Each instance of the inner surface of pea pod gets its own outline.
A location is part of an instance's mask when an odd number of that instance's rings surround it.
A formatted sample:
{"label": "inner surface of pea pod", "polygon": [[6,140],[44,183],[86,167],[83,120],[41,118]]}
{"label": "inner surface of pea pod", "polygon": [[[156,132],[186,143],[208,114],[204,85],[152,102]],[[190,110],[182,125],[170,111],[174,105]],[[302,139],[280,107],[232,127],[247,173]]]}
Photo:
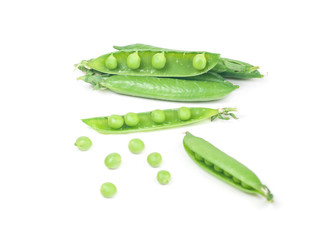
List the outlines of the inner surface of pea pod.
{"label": "inner surface of pea pod", "polygon": [[266,186],[262,184],[258,177],[249,169],[245,166],[233,158],[223,152],[208,142],[201,138],[193,136],[188,131],[185,136],[183,141],[184,147],[189,156],[202,168],[216,177],[247,193],[256,193],[261,195],[265,197],[268,201],[272,201],[273,197],[269,190]]}
{"label": "inner surface of pea pod", "polygon": [[[123,50],[103,55],[95,59],[85,61],[86,67],[105,73],[123,75],[148,76],[171,77],[182,77],[199,75],[209,71],[211,69],[217,64],[220,55],[215,53],[203,52],[196,52],[174,51],[170,50],[166,51],[154,50],[151,49],[147,50],[140,50],[136,51],[132,50]],[[163,53],[166,60],[164,67],[160,68],[153,67],[152,61],[154,54]],[[206,66],[202,69],[196,69],[193,65],[193,58],[199,54],[204,54],[206,61]],[[140,63],[133,68],[128,65],[128,58],[132,56],[132,54],[139,56]],[[117,59],[117,68],[108,68],[106,64],[107,60],[110,56]]]}
{"label": "inner surface of pea pod", "polygon": [[123,134],[128,133],[148,131],[164,129],[178,127],[186,125],[191,124],[216,116],[221,119],[226,119],[223,117],[232,113],[228,112],[236,109],[225,108],[223,109],[199,108],[188,108],[190,112],[190,117],[186,120],[182,120],[178,109],[170,109],[162,110],[165,116],[164,120],[160,121],[155,121],[155,117],[153,121],[152,111],[148,112],[136,113],[139,118],[139,123],[134,126],[128,126],[124,123],[121,128],[115,129],[109,126],[108,116],[104,117],[99,117],[84,119],[81,120],[93,129],[101,133],[106,134]]}

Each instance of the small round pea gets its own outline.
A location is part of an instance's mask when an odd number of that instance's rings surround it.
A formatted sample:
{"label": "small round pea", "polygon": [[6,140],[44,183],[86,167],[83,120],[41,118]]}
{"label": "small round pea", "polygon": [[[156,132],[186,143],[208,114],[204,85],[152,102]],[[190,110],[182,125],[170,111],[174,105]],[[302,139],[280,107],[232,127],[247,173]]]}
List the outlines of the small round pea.
{"label": "small round pea", "polygon": [[160,153],[154,152],[150,154],[149,154],[147,158],[147,161],[151,167],[159,167],[161,165],[162,161],[162,157]]}
{"label": "small round pea", "polygon": [[140,66],[141,60],[137,52],[130,54],[127,58],[127,65],[130,69],[134,69],[134,70],[139,68]]}
{"label": "small round pea", "polygon": [[113,184],[109,182],[106,182],[101,185],[100,191],[102,195],[106,198],[110,198],[114,196],[116,194],[117,190],[116,186]]}
{"label": "small round pea", "polygon": [[195,154],[195,159],[199,161],[203,161],[204,160],[202,156],[196,153]]}
{"label": "small round pea", "polygon": [[245,188],[249,189],[252,188],[248,185],[242,182],[241,181],[241,185]]}
{"label": "small round pea", "polygon": [[108,69],[113,69],[117,68],[117,60],[112,54],[106,59],[105,64]]}
{"label": "small round pea", "polygon": [[164,170],[160,170],[162,171],[159,171],[157,175],[157,179],[160,184],[165,185],[169,183],[171,179],[171,175],[168,171]]}
{"label": "small round pea", "polygon": [[108,117],[108,125],[113,129],[118,129],[122,127],[124,123],[123,117],[118,115],[110,115],[112,116]]}
{"label": "small round pea", "polygon": [[197,54],[193,59],[193,67],[198,70],[203,70],[206,66],[206,64],[207,62],[204,54]]}
{"label": "small round pea", "polygon": [[129,145],[128,144],[129,149],[132,153],[137,154],[141,153],[144,149],[145,147],[144,142],[140,139],[137,138],[130,140]]}
{"label": "small round pea", "polygon": [[127,125],[131,127],[132,127],[136,126],[139,122],[139,116],[137,114],[130,112],[131,113],[127,113],[124,117],[124,120],[126,124]]}
{"label": "small round pea", "polygon": [[219,172],[223,172],[223,170],[215,165],[214,168],[215,171]]}
{"label": "small round pea", "polygon": [[178,109],[178,115],[179,119],[185,121],[190,119],[191,117],[191,112],[189,108],[185,107],[182,107]]}
{"label": "small round pea", "polygon": [[208,166],[212,166],[213,165],[210,161],[206,160],[204,160],[205,164]]}
{"label": "small round pea", "polygon": [[121,156],[117,153],[112,153],[108,155],[107,155],[104,161],[105,165],[110,169],[114,169],[118,168],[121,164]]}
{"label": "small round pea", "polygon": [[152,120],[156,123],[163,123],[165,121],[166,117],[165,113],[163,112],[165,111],[159,110],[154,110],[151,114],[151,116]]}
{"label": "small round pea", "polygon": [[75,143],[75,146],[77,146],[79,150],[83,151],[87,151],[92,146],[92,142],[89,138],[85,136],[82,136],[78,138],[77,139]]}
{"label": "small round pea", "polygon": [[161,69],[164,68],[164,67],[166,63],[166,58],[164,54],[165,53],[156,53],[152,58],[152,66],[157,69]]}

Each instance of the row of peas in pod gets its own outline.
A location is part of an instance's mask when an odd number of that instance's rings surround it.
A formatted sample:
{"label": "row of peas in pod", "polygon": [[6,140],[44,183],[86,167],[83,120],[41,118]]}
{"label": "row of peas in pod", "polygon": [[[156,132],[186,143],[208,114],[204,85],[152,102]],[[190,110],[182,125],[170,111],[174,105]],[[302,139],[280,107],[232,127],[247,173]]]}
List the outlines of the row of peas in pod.
{"label": "row of peas in pod", "polygon": [[[122,156],[118,153],[114,152],[107,155],[104,160],[104,163],[107,168],[113,170],[119,168],[122,162]],[[106,198],[110,198],[114,196],[117,192],[117,187],[112,182],[106,182],[101,185],[100,190],[101,194]],[[138,138],[134,138],[129,141],[128,148],[132,154],[139,154],[145,149],[145,145],[143,141]],[[151,167],[156,168],[160,167],[162,163],[162,157],[160,153],[156,152],[151,152],[147,157],[147,162]],[[76,139],[75,145],[78,149],[82,151],[86,151],[90,149],[92,145],[92,141],[86,136],[82,136]],[[164,170],[159,170],[156,176],[157,181],[162,185],[165,185],[169,183],[171,179],[171,175],[168,171]]]}
{"label": "row of peas in pod", "polygon": [[235,90],[239,87],[224,79],[226,78],[235,79],[242,79],[259,78],[263,77],[255,66],[244,62],[226,58],[221,58],[220,54],[201,51],[184,51],[168,49],[142,44],[134,44],[125,46],[113,46],[117,51],[102,55],[94,59],[82,61],[75,66],[86,74],[78,78],[90,84],[96,89],[107,89],[117,93],[132,96],[173,101],[209,101],[223,98]]}

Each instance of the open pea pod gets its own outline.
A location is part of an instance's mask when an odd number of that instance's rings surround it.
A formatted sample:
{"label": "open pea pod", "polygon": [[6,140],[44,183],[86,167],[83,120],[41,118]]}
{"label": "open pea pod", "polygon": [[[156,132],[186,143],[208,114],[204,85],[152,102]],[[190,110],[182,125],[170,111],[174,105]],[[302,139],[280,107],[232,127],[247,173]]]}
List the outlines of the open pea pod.
{"label": "open pea pod", "polygon": [[259,194],[265,197],[268,201],[273,202],[273,196],[270,191],[266,186],[262,184],[258,177],[249,169],[245,166],[233,158],[223,152],[205,140],[201,138],[194,136],[187,131],[183,141],[184,147],[189,156],[202,168],[211,174],[220,179],[245,192],[255,194]]}
{"label": "open pea pod", "polygon": [[[210,71],[215,72],[221,74],[224,78],[241,79],[262,78],[263,76],[257,69],[259,68],[248,63],[240,61],[227,58],[219,58],[219,60],[215,66]],[[166,50],[170,50],[171,49],[166,49],[150,45],[143,44],[137,43],[139,44],[134,44],[123,46],[114,46],[113,45],[114,49],[121,50],[159,50],[161,51]],[[179,51],[177,50],[171,50],[174,51]]]}
{"label": "open pea pod", "polygon": [[82,61],[80,64],[84,66],[104,73],[122,75],[148,76],[169,77],[183,77],[199,75],[209,71],[211,69],[216,65],[219,59],[219,54],[204,52],[191,52],[185,51],[165,50],[149,49],[145,50],[142,49],[138,50],[123,50],[103,55],[95,59],[92,59],[88,61]]}
{"label": "open pea pod", "polygon": [[[216,118],[227,120],[231,117],[236,118],[236,116],[230,111],[234,111],[237,109],[231,108],[216,109],[206,108],[191,108],[181,107],[183,108],[175,109],[157,110],[148,112],[136,113],[129,113],[126,115],[113,115],[109,116],[84,119],[81,120],[93,129],[104,134],[121,134],[138,132],[151,131],[172,128],[183,126],[199,122],[209,118],[213,121]],[[133,125],[129,118],[134,119]]]}

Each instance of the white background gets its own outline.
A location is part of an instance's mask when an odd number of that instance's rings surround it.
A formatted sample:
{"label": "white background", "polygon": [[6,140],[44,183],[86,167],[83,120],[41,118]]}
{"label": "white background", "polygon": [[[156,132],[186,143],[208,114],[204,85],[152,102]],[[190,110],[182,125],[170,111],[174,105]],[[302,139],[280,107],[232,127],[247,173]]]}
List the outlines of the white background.
{"label": "white background", "polygon": [[[248,239],[330,239],[330,182],[331,162],[330,153],[330,55],[330,9],[325,1],[163,1],[32,1],[3,1],[0,6],[1,33],[0,144],[0,239]],[[223,100],[206,103],[177,103],[122,96],[111,92],[94,91],[86,82],[74,80],[80,75],[79,71],[73,72],[73,65],[83,59],[93,58],[111,51],[113,45],[125,45],[139,42],[169,48],[218,52],[223,56],[259,65],[266,78],[246,81],[232,81],[241,87]],[[81,118],[146,111],[156,109],[176,108],[181,106],[222,107],[238,107],[239,120],[206,122],[192,126],[161,131],[116,136],[99,134],[82,123]],[[204,138],[252,169],[274,194],[275,201],[272,205],[260,197],[246,194],[216,179],[203,171],[184,152],[182,141],[185,130]],[[160,186],[155,179],[158,170],[147,165],[146,156],[153,151],[161,152],[164,162],[160,169],[170,170],[173,178],[170,185]],[[112,171],[104,167],[103,158],[112,151],[122,154],[123,162],[119,169]],[[128,140],[137,137],[142,138],[147,146],[141,155],[132,155],[127,148]],[[118,187],[117,195],[112,199],[104,199],[99,192],[100,185],[108,180]],[[93,146],[88,152],[81,152],[74,145],[76,138],[84,134],[93,140]]]}

